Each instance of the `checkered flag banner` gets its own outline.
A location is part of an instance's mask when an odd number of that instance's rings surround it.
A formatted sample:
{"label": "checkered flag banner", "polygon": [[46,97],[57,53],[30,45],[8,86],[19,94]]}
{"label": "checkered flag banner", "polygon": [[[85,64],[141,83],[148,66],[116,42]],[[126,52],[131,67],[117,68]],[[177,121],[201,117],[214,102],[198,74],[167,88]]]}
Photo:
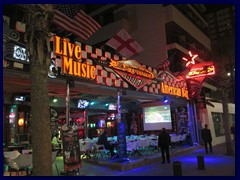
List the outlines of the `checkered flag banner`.
{"label": "checkered flag banner", "polygon": [[163,70],[164,71],[169,67],[170,63],[170,61],[169,60],[165,60],[164,62],[159,65],[162,66],[157,69],[159,70]]}

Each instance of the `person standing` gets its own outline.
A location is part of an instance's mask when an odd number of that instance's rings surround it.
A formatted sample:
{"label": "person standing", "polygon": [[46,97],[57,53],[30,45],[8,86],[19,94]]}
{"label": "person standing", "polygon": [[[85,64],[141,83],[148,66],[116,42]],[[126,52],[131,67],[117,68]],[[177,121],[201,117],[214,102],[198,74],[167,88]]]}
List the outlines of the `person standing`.
{"label": "person standing", "polygon": [[162,130],[159,135],[158,138],[158,146],[160,147],[162,156],[162,164],[166,163],[165,162],[165,155],[166,153],[166,158],[168,163],[170,163],[170,158],[169,147],[171,144],[171,140],[170,136],[166,130],[166,128],[162,128]]}
{"label": "person standing", "polygon": [[208,128],[208,126],[209,125],[205,124],[205,128],[201,130],[201,136],[204,142],[205,147],[205,151],[208,155],[208,147],[209,145],[209,149],[211,153],[213,152],[212,149],[212,139],[211,132]]}
{"label": "person standing", "polygon": [[58,136],[59,136],[59,133],[56,133],[52,139],[51,144],[52,142],[52,150],[54,151],[58,151],[57,156],[60,155],[61,151],[62,151],[61,146],[61,142]]}
{"label": "person standing", "polygon": [[235,126],[234,123],[231,127],[231,133],[233,136],[235,142]]}

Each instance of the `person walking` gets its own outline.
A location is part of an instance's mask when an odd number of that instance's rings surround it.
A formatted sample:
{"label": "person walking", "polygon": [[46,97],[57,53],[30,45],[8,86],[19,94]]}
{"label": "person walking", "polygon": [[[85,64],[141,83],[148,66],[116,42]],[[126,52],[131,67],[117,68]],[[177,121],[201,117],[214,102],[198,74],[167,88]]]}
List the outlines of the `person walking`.
{"label": "person walking", "polygon": [[160,147],[162,156],[162,164],[166,163],[165,162],[165,155],[166,153],[166,158],[168,163],[170,163],[170,158],[169,147],[171,144],[171,140],[170,136],[166,130],[166,128],[162,128],[162,130],[159,135],[158,138],[158,146]]}
{"label": "person walking", "polygon": [[208,128],[208,126],[209,125],[205,124],[205,128],[201,130],[201,136],[204,142],[205,147],[205,151],[208,155],[208,147],[209,145],[209,149],[211,153],[213,152],[212,149],[212,139],[211,132]]}

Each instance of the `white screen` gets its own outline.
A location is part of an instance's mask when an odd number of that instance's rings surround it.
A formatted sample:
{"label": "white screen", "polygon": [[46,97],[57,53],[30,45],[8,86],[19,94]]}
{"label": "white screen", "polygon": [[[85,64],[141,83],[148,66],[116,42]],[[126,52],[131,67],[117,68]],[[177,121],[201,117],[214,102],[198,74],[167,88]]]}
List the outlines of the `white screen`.
{"label": "white screen", "polygon": [[143,113],[144,131],[155,130],[161,130],[162,128],[171,129],[172,129],[171,114],[170,105],[163,105],[161,106],[156,106],[148,107],[144,107],[143,112]]}

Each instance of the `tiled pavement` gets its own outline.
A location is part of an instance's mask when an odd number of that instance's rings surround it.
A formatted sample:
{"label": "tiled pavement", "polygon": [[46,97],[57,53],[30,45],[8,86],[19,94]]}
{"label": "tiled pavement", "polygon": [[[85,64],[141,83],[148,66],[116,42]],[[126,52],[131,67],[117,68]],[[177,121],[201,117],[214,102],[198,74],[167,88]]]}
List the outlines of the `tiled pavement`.
{"label": "tiled pavement", "polygon": [[[174,176],[173,169],[174,169],[173,164],[174,161],[181,161],[181,168],[182,176],[234,176],[238,174],[237,171],[235,173],[235,156],[229,156],[225,155],[226,149],[225,143],[217,146],[213,147],[214,152],[210,154],[205,154],[204,147],[200,146],[193,147],[189,148],[178,148],[171,150],[171,164],[161,164],[160,152],[155,152],[157,153],[151,155],[152,158],[156,160],[149,164],[143,164],[142,166],[129,170],[123,171],[117,170],[112,167],[105,165],[101,162],[106,162],[105,160],[99,158],[99,161],[91,159],[82,159],[82,168],[80,168],[80,176]],[[203,156],[205,164],[205,170],[199,170],[198,165],[197,156]],[[63,160],[61,156],[56,158],[56,163],[59,170],[61,173],[63,170]],[[143,160],[144,158],[148,158],[151,156],[144,156],[140,158],[136,156],[132,156],[129,163]],[[53,175],[58,176],[55,166],[53,166]],[[3,176],[7,176],[10,174],[6,171]],[[25,173],[19,175],[24,177]],[[108,161],[109,165],[109,159]]]}
{"label": "tiled pavement", "polygon": [[[82,159],[82,168],[80,168],[80,176],[173,176],[173,161],[180,161],[181,163],[182,176],[235,176],[235,156],[229,156],[225,155],[226,149],[225,143],[224,144],[213,147],[214,153],[209,154],[205,154],[204,147],[200,146],[188,148],[177,148],[171,151],[171,164],[161,164],[160,155],[160,151],[153,155],[157,160],[149,164],[144,165],[140,167],[129,170],[123,171],[117,170],[105,165],[99,165],[98,161],[90,159],[91,160]],[[205,170],[199,170],[198,165],[197,156],[203,156],[204,158]],[[62,157],[58,157],[56,161],[59,170],[63,172],[63,164]],[[130,157],[130,161],[134,162],[135,157]],[[55,167],[53,167],[55,177],[57,174]],[[143,157],[146,158],[146,156]]]}

